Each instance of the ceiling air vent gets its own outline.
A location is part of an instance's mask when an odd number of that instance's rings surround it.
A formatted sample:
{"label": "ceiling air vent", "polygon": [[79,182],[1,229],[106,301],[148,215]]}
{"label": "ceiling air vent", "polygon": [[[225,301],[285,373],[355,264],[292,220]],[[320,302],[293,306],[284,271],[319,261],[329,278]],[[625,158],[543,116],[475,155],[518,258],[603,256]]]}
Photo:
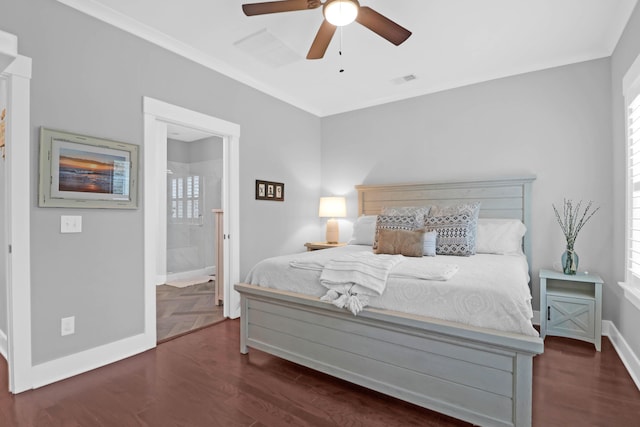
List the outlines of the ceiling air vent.
{"label": "ceiling air vent", "polygon": [[409,74],[404,76],[393,79],[392,82],[396,84],[403,84],[411,81],[417,79],[417,77],[413,74]]}
{"label": "ceiling air vent", "polygon": [[273,67],[279,67],[293,63],[302,59],[299,55],[266,29],[261,30],[235,42],[233,45],[247,54],[264,63]]}

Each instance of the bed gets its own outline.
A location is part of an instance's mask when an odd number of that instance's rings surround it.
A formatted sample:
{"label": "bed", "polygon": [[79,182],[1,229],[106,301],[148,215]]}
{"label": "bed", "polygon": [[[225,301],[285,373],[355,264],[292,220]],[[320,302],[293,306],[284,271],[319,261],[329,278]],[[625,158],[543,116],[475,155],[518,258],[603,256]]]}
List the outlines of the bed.
{"label": "bed", "polygon": [[[532,358],[543,351],[543,343],[537,334],[525,331],[506,331],[412,313],[368,306],[356,316],[319,299],[317,295],[307,295],[296,291],[295,283],[280,289],[242,283],[234,286],[241,296],[241,353],[246,354],[251,347],[383,393],[479,425],[502,426],[531,426],[532,384]],[[365,185],[357,186],[359,215],[379,214],[383,207],[445,205],[474,201],[481,202],[480,218],[520,218],[529,231],[523,240],[523,257],[530,258],[531,236],[530,206],[532,177],[494,180],[373,186]]]}

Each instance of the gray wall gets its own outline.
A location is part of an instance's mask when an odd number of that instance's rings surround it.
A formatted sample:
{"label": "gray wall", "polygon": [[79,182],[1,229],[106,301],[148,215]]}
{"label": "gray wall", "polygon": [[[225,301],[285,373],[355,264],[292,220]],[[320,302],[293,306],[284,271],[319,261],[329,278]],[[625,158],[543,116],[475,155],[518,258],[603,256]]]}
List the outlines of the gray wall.
{"label": "gray wall", "polygon": [[167,141],[167,161],[173,161],[183,163],[190,163],[189,147],[189,143],[184,141],[174,140],[169,138]]}
{"label": "gray wall", "polygon": [[640,335],[637,330],[640,323],[640,310],[627,300],[620,289],[614,284],[625,279],[625,191],[626,169],[625,156],[626,152],[625,121],[624,101],[622,91],[622,78],[640,53],[640,6],[637,5],[611,58],[612,68],[611,76],[612,94],[612,119],[613,123],[611,148],[612,154],[612,183],[610,189],[613,195],[613,246],[609,257],[613,267],[613,274],[608,299],[605,299],[605,307],[608,314],[634,351],[636,355],[640,356]]}
{"label": "gray wall", "polygon": [[[142,96],[148,96],[239,124],[241,128],[240,149],[240,267],[242,278],[255,262],[268,256],[302,250],[304,242],[317,235],[317,225],[308,219],[316,217],[320,183],[320,119],[271,97],[51,0],[3,1],[0,28],[19,37],[20,53],[33,59],[33,77],[31,83],[32,214],[31,218],[32,254],[32,325],[33,363],[37,364],[138,334],[143,332],[143,210],[75,210],[37,207],[38,127],[43,126],[142,145],[143,135]],[[254,179],[286,182],[286,201],[282,203],[254,201]],[[59,230],[60,214],[83,215],[83,233],[60,235]],[[76,334],[60,337],[60,318],[76,315]]]}
{"label": "gray wall", "polygon": [[[362,183],[372,184],[517,176],[534,173],[538,177],[533,185],[533,253],[532,260],[534,309],[538,309],[538,269],[558,265],[566,242],[554,216],[551,203],[562,204],[564,198],[593,200],[602,208],[580,233],[575,248],[580,257],[580,268],[601,273],[609,285],[612,281],[610,249],[612,245],[611,151],[610,96],[610,59],[603,59],[496,80],[330,117],[323,119],[322,181],[325,192],[349,195],[348,215],[353,220],[357,214],[356,196],[352,185]],[[349,224],[342,222],[344,233],[349,234]]]}

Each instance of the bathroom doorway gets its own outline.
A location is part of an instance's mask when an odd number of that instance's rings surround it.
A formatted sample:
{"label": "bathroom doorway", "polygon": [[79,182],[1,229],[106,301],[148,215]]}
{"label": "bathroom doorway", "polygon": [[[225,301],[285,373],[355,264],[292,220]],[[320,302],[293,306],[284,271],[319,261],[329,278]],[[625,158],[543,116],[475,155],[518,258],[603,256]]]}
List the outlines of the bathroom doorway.
{"label": "bathroom doorway", "polygon": [[220,233],[216,226],[217,214],[222,211],[222,184],[224,176],[223,147],[223,138],[194,129],[174,124],[167,124],[166,203],[166,282],[157,287],[156,303],[157,323],[157,341],[161,342],[224,320],[222,302],[216,294],[217,277],[222,268],[217,265]]}
{"label": "bathroom doorway", "polygon": [[220,226],[223,239],[217,252],[223,255],[222,260],[217,261],[216,271],[222,264],[223,276],[215,276],[221,291],[223,317],[236,318],[240,316],[240,297],[238,292],[234,290],[232,284],[239,282],[239,259],[240,255],[239,238],[239,156],[240,128],[237,124],[149,97],[143,97],[144,128],[143,184],[144,232],[145,248],[144,252],[145,276],[145,326],[144,337],[150,349],[158,342],[157,329],[157,287],[166,283],[167,275],[167,155],[168,127],[175,125],[188,129],[204,132],[206,137],[216,135],[222,139],[223,151],[222,206],[224,220]]}

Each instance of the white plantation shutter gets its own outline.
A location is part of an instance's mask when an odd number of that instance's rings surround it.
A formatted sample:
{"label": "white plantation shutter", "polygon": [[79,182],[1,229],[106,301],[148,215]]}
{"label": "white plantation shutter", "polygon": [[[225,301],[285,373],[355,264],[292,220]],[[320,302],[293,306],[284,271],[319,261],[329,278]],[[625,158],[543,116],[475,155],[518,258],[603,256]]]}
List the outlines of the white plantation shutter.
{"label": "white plantation shutter", "polygon": [[189,224],[202,225],[204,219],[201,212],[201,206],[203,206],[203,192],[199,190],[203,181],[203,177],[196,175],[189,175],[189,176],[177,178],[171,178],[171,215],[170,219],[172,223]]}
{"label": "white plantation shutter", "polygon": [[628,254],[627,261],[629,274],[627,280],[629,282],[634,282],[640,285],[640,94],[635,94],[627,106],[627,114],[628,120],[627,124],[628,152],[628,236]]}

